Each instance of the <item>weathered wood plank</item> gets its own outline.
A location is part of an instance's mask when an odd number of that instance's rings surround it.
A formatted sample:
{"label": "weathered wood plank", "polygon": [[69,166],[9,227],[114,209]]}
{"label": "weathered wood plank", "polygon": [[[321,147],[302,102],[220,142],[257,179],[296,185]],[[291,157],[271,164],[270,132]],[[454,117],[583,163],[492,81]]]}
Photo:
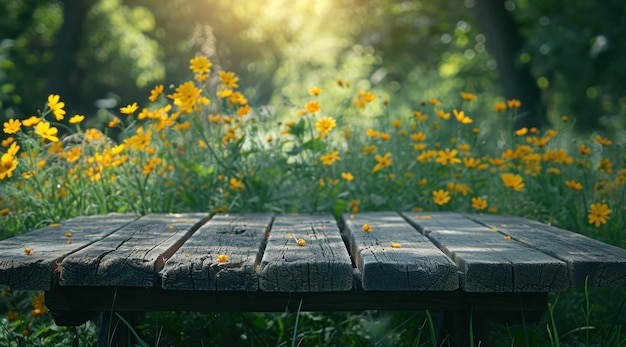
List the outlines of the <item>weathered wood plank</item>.
{"label": "weathered wood plank", "polygon": [[[261,263],[259,277],[259,286],[261,290],[276,292],[348,291],[353,287],[353,270],[351,261],[335,220],[329,215],[286,215],[276,217],[272,225],[267,244]],[[303,246],[298,245],[298,239],[304,240],[307,244]]]}
{"label": "weathered wood plank", "polygon": [[143,217],[95,243],[65,258],[61,265],[60,284],[66,286],[129,286],[148,287],[153,286],[157,277],[157,272],[162,269],[165,259],[169,258],[196,229],[208,219],[208,214],[195,213],[197,214],[150,214]]}
{"label": "weathered wood plank", "polygon": [[[79,217],[0,241],[0,284],[6,284],[15,289],[34,290],[48,290],[55,284],[53,274],[59,269],[58,265],[64,257],[90,244],[138,218],[135,214],[111,214],[106,216],[95,216]],[[27,249],[32,252],[27,254]]]}
{"label": "weathered wood plank", "polygon": [[[261,258],[261,252],[265,245],[266,234],[272,221],[272,215],[266,214],[248,214],[246,215],[216,215],[207,223],[198,229],[166,263],[162,272],[162,284],[164,289],[191,290],[235,290],[254,291],[258,289],[258,280],[256,268]],[[227,255],[227,260],[222,262],[218,261],[218,255]]]}
{"label": "weathered wood plank", "polygon": [[[377,212],[373,213],[358,213],[353,215],[343,215],[343,221],[350,245],[350,250],[356,266],[361,271],[363,289],[367,291],[450,291],[459,288],[457,269],[454,263],[438,249],[424,236],[419,233],[398,214],[391,212]],[[371,232],[365,232],[362,227],[366,224],[371,227]],[[401,248],[393,248],[392,243],[396,246]]]}
{"label": "weathered wood plank", "polygon": [[540,292],[563,291],[569,288],[569,283],[566,264],[561,261],[536,250],[529,248],[514,240],[509,240],[502,234],[459,214],[451,213],[430,213],[418,215],[414,213],[404,213],[405,217],[449,256],[455,261],[460,271],[464,273],[463,290],[471,292]]}
{"label": "weathered wood plank", "polygon": [[518,217],[487,215],[472,215],[470,218],[491,228],[496,228],[507,235],[529,247],[550,255],[567,263],[569,271],[570,285],[574,287],[583,287],[586,279],[588,276],[588,286],[599,287],[621,287],[626,286],[626,250],[622,249],[582,235],[538,222]]}

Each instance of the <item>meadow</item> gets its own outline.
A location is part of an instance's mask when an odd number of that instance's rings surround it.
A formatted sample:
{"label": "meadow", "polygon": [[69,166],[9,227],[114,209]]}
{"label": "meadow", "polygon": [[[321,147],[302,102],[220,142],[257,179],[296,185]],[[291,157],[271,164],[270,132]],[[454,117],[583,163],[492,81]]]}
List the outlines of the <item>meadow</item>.
{"label": "meadow", "polygon": [[[156,85],[143,101],[128,100],[123,107],[111,111],[98,123],[82,114],[66,114],[63,95],[51,94],[38,112],[4,122],[0,164],[0,239],[78,216],[114,212],[216,212],[331,213],[338,217],[341,213],[365,211],[456,211],[523,216],[583,234],[626,248],[626,156],[619,132],[614,139],[600,133],[581,134],[574,130],[575,117],[564,115],[542,128],[513,128],[521,103],[516,99],[505,99],[458,89],[440,96],[390,92],[341,75],[318,85],[304,85],[274,105],[250,105],[235,72],[217,70],[205,56],[190,58],[189,66],[192,78],[180,84]],[[149,345],[196,345],[200,343],[230,345],[436,345],[432,332],[436,323],[428,312],[389,313],[360,312],[356,313],[249,314],[151,313],[135,328]],[[624,306],[625,290],[582,289],[551,296],[550,308],[541,322],[512,327],[493,324],[491,345],[615,346],[626,343]],[[39,293],[16,292],[4,287],[0,301],[0,343],[9,346],[70,344],[90,345],[95,343],[95,322],[76,328],[55,327]]]}

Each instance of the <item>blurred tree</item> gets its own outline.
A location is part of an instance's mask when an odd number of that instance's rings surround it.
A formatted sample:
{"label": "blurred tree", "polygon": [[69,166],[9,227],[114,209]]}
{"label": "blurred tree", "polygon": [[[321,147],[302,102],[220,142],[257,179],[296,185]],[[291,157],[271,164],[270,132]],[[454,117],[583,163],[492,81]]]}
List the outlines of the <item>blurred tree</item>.
{"label": "blurred tree", "polygon": [[61,3],[64,11],[63,16],[63,23],[55,38],[55,44],[52,50],[52,60],[48,63],[47,70],[47,84],[45,90],[45,94],[58,94],[62,95],[67,108],[71,110],[77,110],[80,98],[80,90],[83,72],[78,63],[78,57],[81,47],[80,45],[82,36],[84,32],[84,24],[90,9],[94,4],[96,0],[62,0]]}
{"label": "blurred tree", "polygon": [[524,44],[518,30],[517,25],[509,12],[505,7],[505,0],[479,0],[474,3],[473,9],[482,32],[485,36],[489,50],[496,62],[499,80],[503,90],[504,97],[508,99],[519,99],[522,105],[519,110],[520,118],[515,121],[514,128],[519,129],[523,127],[540,127],[546,122],[545,115],[545,109],[541,97],[541,93],[531,73],[528,65],[516,64]]}

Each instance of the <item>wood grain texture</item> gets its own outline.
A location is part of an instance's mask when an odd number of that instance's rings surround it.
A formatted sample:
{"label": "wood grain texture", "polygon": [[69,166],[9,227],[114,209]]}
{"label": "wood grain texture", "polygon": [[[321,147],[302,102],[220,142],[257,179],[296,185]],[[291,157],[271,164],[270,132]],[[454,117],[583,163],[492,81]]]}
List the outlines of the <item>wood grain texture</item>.
{"label": "wood grain texture", "polygon": [[[261,262],[259,277],[259,286],[261,290],[275,292],[309,292],[346,291],[352,289],[353,283],[353,270],[351,260],[336,223],[331,215],[284,215],[275,217]],[[301,238],[307,243],[303,246],[299,246],[297,242]]]}
{"label": "wood grain texture", "polygon": [[65,286],[69,285],[80,286],[127,286],[148,287],[153,286],[157,277],[157,272],[162,269],[165,259],[169,258],[196,229],[208,219],[208,214],[151,214],[144,216],[114,233],[87,247],[65,258],[61,265],[60,284]]}
{"label": "wood grain texture", "polygon": [[[112,214],[105,216],[93,216],[79,217],[23,234],[15,237],[0,241],[0,284],[8,285],[14,289],[35,290],[49,290],[55,283],[54,273],[59,269],[58,265],[64,257],[102,238],[138,218],[138,216],[129,214]],[[26,247],[33,251],[29,256],[25,252]]]}
{"label": "wood grain texture", "polygon": [[[216,215],[208,222],[197,230],[185,243],[166,263],[162,272],[163,279],[162,283],[164,289],[191,290],[233,290],[254,291],[258,289],[258,279],[256,268],[260,260],[260,255],[264,247],[266,235],[272,220],[272,215],[266,214],[247,214],[245,215]],[[220,255],[227,255],[227,261],[221,263],[216,259]]]}
{"label": "wood grain texture", "polygon": [[583,287],[588,276],[588,286],[599,287],[626,287],[626,250],[622,249],[582,235],[538,222],[518,217],[513,217],[490,215],[472,215],[470,218],[489,227],[494,227],[530,248],[541,251],[565,262],[568,266],[570,283],[572,287]]}
{"label": "wood grain texture", "polygon": [[430,213],[426,214],[404,213],[405,217],[449,256],[455,261],[460,271],[464,274],[463,289],[469,292],[540,292],[563,291],[569,288],[566,264],[561,261],[536,250],[525,246],[517,241],[505,239],[504,235],[459,214],[453,213]]}
{"label": "wood grain texture", "polygon": [[[399,214],[392,212],[375,212],[373,213],[359,213],[352,215],[343,215],[343,221],[350,246],[351,253],[357,267],[361,271],[363,289],[367,291],[448,291],[459,288],[457,269],[454,263],[427,239],[406,222]],[[372,227],[371,233],[362,230],[364,223]],[[391,243],[398,243],[402,248],[392,248]]]}

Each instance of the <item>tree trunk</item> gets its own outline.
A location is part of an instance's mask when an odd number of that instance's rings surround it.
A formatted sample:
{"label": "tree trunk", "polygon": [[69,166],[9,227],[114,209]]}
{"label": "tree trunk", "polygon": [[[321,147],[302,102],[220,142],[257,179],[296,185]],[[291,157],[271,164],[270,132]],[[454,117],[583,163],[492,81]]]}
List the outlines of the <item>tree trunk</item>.
{"label": "tree trunk", "polygon": [[46,94],[61,94],[61,100],[65,102],[68,113],[78,108],[80,100],[80,89],[81,75],[79,66],[77,64],[77,57],[80,46],[85,20],[90,9],[94,3],[94,0],[62,0],[64,11],[64,16],[63,23],[56,37],[56,42],[53,48],[53,57],[48,67]]}
{"label": "tree trunk", "polygon": [[516,121],[514,127],[518,129],[524,127],[541,127],[546,121],[545,107],[541,99],[541,93],[532,76],[528,65],[517,66],[516,62],[519,53],[523,46],[523,42],[518,32],[517,27],[510,13],[504,7],[505,0],[476,0],[473,10],[482,32],[485,36],[488,49],[496,61],[499,78],[505,98],[510,99],[519,99],[522,104],[517,114],[522,115]]}

